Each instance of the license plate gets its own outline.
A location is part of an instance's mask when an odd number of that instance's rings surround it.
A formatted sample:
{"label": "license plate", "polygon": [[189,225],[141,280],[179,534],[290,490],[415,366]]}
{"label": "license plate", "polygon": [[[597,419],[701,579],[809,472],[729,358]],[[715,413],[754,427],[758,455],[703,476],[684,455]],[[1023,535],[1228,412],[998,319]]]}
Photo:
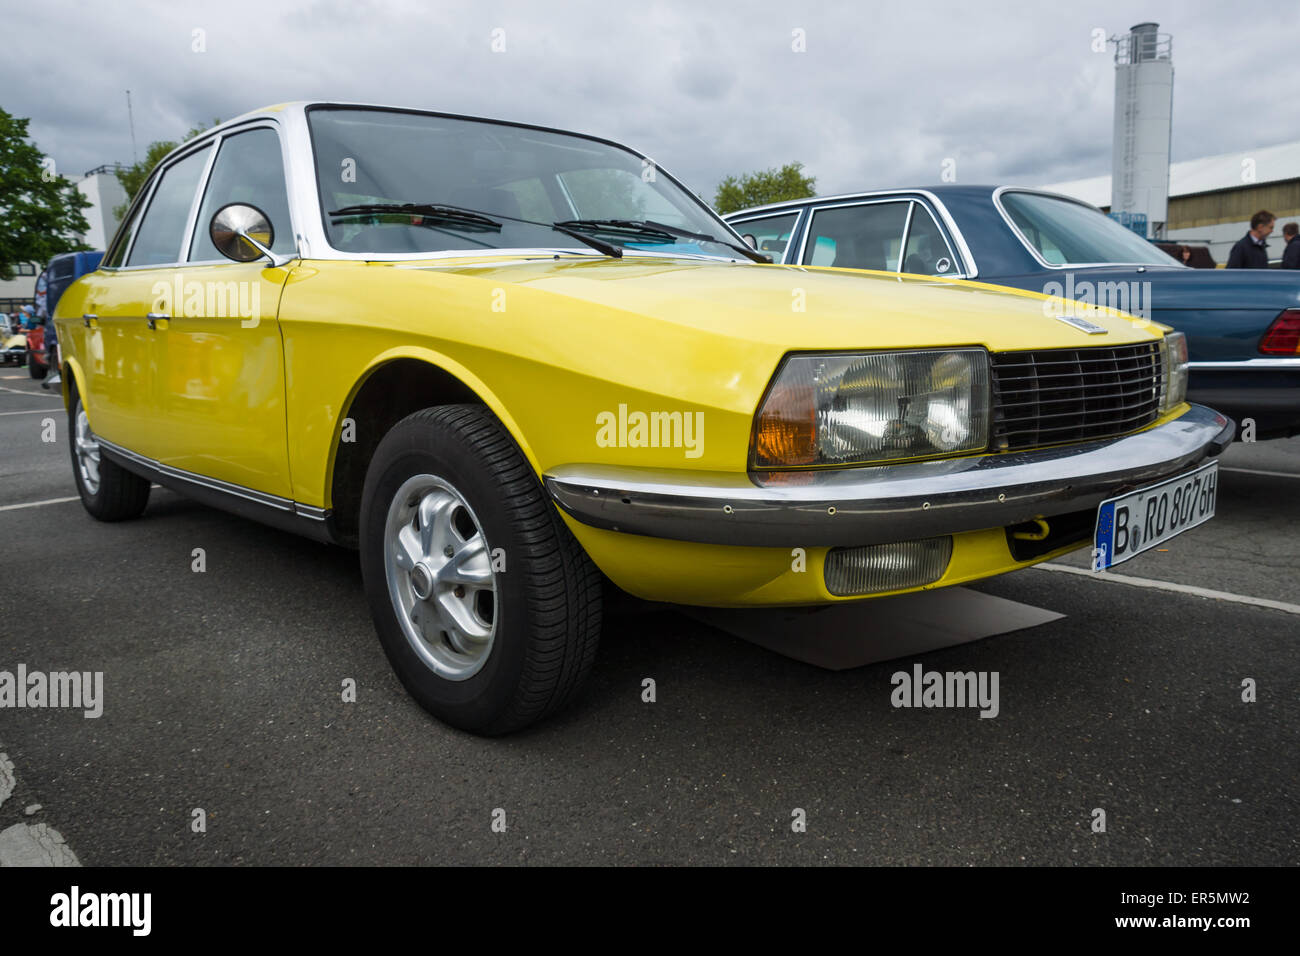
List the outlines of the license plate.
{"label": "license plate", "polygon": [[1218,462],[1211,462],[1190,473],[1102,502],[1099,507],[1094,541],[1093,570],[1106,570],[1197,526],[1214,517],[1217,492]]}

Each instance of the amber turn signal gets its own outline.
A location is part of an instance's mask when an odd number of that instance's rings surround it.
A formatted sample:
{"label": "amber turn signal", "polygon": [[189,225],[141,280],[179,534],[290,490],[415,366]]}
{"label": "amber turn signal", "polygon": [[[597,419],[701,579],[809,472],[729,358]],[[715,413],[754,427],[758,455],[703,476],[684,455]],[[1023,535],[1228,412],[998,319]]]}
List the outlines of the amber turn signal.
{"label": "amber turn signal", "polygon": [[757,422],[755,446],[755,464],[761,467],[778,467],[813,464],[817,461],[817,442],[813,386],[809,383],[781,383],[777,382],[767,397]]}

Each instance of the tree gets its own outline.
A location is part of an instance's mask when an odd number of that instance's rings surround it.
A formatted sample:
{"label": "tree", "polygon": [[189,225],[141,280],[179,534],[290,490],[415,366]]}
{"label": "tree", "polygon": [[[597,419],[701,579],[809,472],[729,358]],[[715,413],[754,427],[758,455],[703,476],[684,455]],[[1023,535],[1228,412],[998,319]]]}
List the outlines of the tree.
{"label": "tree", "polygon": [[15,265],[26,262],[44,263],[59,253],[89,249],[79,237],[88,231],[89,225],[81,211],[91,205],[70,180],[56,174],[53,160],[45,157],[28,136],[29,119],[15,117],[0,108],[0,281],[13,279]]}
{"label": "tree", "polygon": [[815,177],[803,176],[803,163],[793,162],[782,167],[737,176],[728,176],[719,184],[713,206],[722,215],[752,207],[787,200],[815,197]]}
{"label": "tree", "polygon": [[[199,125],[190,129],[179,142],[173,141],[155,141],[149,145],[144,159],[130,165],[118,168],[115,174],[127,197],[125,203],[114,208],[113,213],[115,218],[120,221],[125,215],[130,205],[150,174],[160,161],[181,143],[187,142],[212,127]],[[220,120],[215,118],[211,126],[219,125]]]}

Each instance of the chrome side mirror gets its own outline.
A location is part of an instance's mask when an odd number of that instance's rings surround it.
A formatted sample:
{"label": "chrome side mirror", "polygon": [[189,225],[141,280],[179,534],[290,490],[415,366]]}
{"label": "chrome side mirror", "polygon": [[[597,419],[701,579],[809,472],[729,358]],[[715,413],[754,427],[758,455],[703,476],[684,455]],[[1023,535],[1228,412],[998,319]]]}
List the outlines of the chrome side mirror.
{"label": "chrome side mirror", "polygon": [[274,229],[268,217],[258,208],[249,204],[231,203],[218,209],[210,221],[209,234],[214,247],[226,257],[237,262],[251,262],[263,257],[268,258],[273,266],[281,266],[290,261],[290,257],[277,255],[270,250],[274,240]]}

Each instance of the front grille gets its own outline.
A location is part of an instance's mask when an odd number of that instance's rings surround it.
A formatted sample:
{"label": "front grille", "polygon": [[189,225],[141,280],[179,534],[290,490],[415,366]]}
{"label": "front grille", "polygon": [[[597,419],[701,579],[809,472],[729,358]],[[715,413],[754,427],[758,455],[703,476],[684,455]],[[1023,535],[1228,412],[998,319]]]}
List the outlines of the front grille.
{"label": "front grille", "polygon": [[1159,341],[1121,346],[992,353],[994,397],[993,449],[1010,450],[1099,439],[1129,433],[1153,422],[1158,417],[1163,388],[1164,368]]}

